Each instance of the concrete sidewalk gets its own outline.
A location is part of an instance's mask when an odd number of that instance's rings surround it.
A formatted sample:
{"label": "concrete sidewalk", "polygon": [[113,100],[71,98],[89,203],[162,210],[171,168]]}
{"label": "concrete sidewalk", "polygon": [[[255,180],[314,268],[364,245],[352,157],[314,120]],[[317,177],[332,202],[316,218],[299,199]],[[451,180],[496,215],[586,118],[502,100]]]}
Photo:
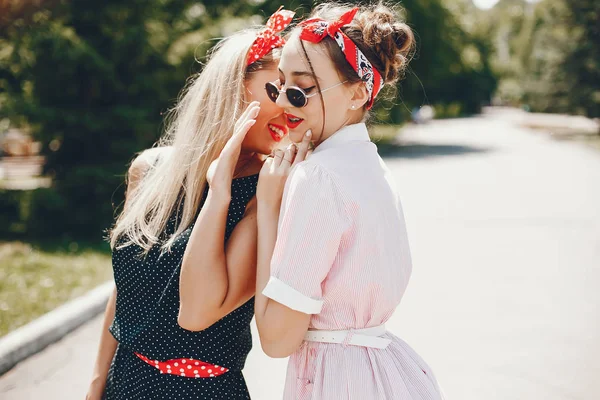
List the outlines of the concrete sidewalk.
{"label": "concrete sidewalk", "polygon": [[[413,253],[414,271],[405,299],[387,326],[414,347],[433,368],[449,399],[466,400],[594,400],[600,398],[600,253],[600,153],[577,144],[553,141],[545,135],[520,128],[502,115],[442,121],[406,129],[400,138],[402,146],[387,150],[384,155],[401,188]],[[99,334],[100,322],[97,318],[60,342],[19,365],[0,379],[0,396],[3,400],[24,399],[83,399],[88,385]],[[261,353],[255,336],[255,346],[244,371],[254,400],[273,400],[281,398],[286,360],[270,360]]]}

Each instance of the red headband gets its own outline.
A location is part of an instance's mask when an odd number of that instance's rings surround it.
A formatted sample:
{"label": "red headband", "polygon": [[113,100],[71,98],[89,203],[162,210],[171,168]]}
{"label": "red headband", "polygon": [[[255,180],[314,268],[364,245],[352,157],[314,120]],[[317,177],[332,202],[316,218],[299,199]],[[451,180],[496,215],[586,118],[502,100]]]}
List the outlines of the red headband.
{"label": "red headband", "polygon": [[277,34],[284,30],[291,22],[295,14],[293,11],[286,10],[282,10],[283,6],[281,6],[269,19],[264,29],[259,32],[248,54],[247,62],[247,66],[253,63],[266,55],[273,49],[278,47],[282,47],[285,42],[284,39]]}
{"label": "red headband", "polygon": [[313,43],[318,43],[323,40],[327,35],[333,38],[344,54],[346,59],[356,72],[359,77],[366,85],[370,98],[365,108],[369,109],[372,107],[375,98],[383,86],[381,75],[351,39],[341,31],[341,27],[347,25],[351,22],[358,11],[358,6],[343,14],[337,21],[329,22],[319,18],[311,18],[300,23],[302,30],[299,38]]}

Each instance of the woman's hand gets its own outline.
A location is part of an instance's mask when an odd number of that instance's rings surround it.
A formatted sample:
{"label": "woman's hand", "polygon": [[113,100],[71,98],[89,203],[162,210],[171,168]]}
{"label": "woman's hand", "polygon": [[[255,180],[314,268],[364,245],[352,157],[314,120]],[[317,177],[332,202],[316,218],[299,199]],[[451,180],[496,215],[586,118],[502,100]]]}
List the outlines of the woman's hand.
{"label": "woman's hand", "polygon": [[104,388],[104,382],[100,382],[96,380],[94,380],[89,387],[88,391],[86,395],[86,400],[101,400],[103,396]]}
{"label": "woman's hand", "polygon": [[217,159],[212,162],[207,173],[207,181],[211,190],[226,197],[231,195],[231,185],[236,166],[238,162],[241,150],[242,143],[249,129],[255,124],[260,108],[260,104],[257,100],[249,104],[247,108],[235,124],[233,135],[228,141]]}
{"label": "woman's hand", "polygon": [[260,172],[257,190],[257,200],[259,204],[278,210],[279,210],[287,177],[294,166],[305,160],[311,140],[311,132],[309,129],[304,136],[302,142],[298,145],[292,144],[287,148],[285,152],[281,150],[276,150],[272,157],[267,158]]}

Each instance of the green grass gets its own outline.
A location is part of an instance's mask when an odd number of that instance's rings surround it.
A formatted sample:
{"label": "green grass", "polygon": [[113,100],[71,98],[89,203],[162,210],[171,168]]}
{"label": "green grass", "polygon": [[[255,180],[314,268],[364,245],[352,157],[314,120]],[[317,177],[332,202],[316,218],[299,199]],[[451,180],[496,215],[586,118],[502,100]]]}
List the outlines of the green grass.
{"label": "green grass", "polygon": [[49,244],[37,245],[11,241],[9,242],[0,242],[0,337],[46,313],[66,302],[83,294],[100,284],[112,278],[112,274],[110,254],[104,246],[97,246],[81,248],[75,243],[64,245]]}

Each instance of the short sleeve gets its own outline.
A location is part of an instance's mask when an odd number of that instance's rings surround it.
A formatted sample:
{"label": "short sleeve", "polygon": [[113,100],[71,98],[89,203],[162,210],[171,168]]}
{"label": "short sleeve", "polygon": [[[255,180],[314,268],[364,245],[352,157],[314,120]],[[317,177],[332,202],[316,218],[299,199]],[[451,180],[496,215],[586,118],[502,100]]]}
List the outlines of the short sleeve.
{"label": "short sleeve", "polygon": [[264,295],[292,309],[308,314],[319,314],[323,305],[321,286],[331,268],[337,255],[342,237],[347,225],[343,199],[332,178],[322,167],[305,162],[295,166],[286,183],[280,214],[277,239],[271,264],[271,278],[263,291]]}

